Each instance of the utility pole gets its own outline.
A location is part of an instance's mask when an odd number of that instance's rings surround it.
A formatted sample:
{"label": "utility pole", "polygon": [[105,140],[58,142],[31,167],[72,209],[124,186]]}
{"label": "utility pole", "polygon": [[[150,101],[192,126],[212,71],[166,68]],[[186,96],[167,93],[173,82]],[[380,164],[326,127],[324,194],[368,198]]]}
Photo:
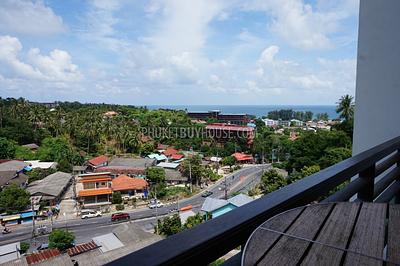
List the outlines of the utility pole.
{"label": "utility pole", "polygon": [[156,208],[155,206],[156,212],[156,234],[159,234],[158,225],[158,208],[157,203],[158,205],[157,198],[156,189],[156,185],[154,185],[155,197],[155,202]]}
{"label": "utility pole", "polygon": [[225,200],[227,200],[227,185],[226,174],[224,178],[225,186],[225,192],[224,190],[225,194]]}
{"label": "utility pole", "polygon": [[33,214],[32,219],[32,239],[36,238],[35,237],[35,216],[33,203],[33,199],[31,196],[31,210]]}
{"label": "utility pole", "polygon": [[190,187],[190,193],[192,193],[192,186],[193,188],[192,179],[192,175],[191,166],[190,157],[189,160],[189,173]]}

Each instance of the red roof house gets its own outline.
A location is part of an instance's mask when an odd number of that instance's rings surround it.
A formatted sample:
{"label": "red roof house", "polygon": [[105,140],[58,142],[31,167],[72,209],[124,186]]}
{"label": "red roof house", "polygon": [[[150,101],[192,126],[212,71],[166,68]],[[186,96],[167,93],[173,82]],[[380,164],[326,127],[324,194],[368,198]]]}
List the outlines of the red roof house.
{"label": "red roof house", "polygon": [[88,162],[89,166],[93,167],[94,168],[101,167],[99,166],[104,166],[108,164],[109,158],[107,156],[103,155],[96,157],[89,160]]}
{"label": "red roof house", "polygon": [[171,159],[174,160],[179,160],[183,158],[185,156],[181,154],[173,154],[172,156],[171,154]]}
{"label": "red roof house", "polygon": [[134,178],[124,175],[120,175],[112,180],[112,185],[113,191],[138,191],[136,192],[142,191],[148,187],[148,185],[147,181],[141,178]]}
{"label": "red roof house", "polygon": [[242,162],[252,162],[253,160],[253,159],[252,155],[244,154],[246,153],[240,153],[238,152],[231,155],[237,160],[235,161]]}
{"label": "red roof house", "polygon": [[162,153],[168,157],[172,157],[171,156],[178,153],[178,150],[177,150],[173,148],[168,148]]}

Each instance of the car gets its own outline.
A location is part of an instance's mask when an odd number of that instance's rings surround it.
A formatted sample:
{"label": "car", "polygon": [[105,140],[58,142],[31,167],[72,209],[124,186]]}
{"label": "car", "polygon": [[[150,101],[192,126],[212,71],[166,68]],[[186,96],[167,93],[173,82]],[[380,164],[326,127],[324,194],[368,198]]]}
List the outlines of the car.
{"label": "car", "polygon": [[113,213],[111,217],[111,221],[114,222],[124,220],[130,220],[130,215],[127,213]]}
{"label": "car", "polygon": [[149,208],[151,209],[156,208],[160,208],[164,206],[164,204],[158,200],[157,201],[153,200],[151,200],[148,205]]}
{"label": "car", "polygon": [[202,192],[202,197],[207,197],[213,194],[213,192],[208,190],[206,191],[203,193]]}
{"label": "car", "polygon": [[84,219],[92,218],[97,217],[101,217],[102,215],[101,211],[89,210],[82,210],[81,213],[81,218]]}
{"label": "car", "polygon": [[44,243],[40,245],[37,249],[37,251],[47,250],[49,248],[49,244],[48,243]]}

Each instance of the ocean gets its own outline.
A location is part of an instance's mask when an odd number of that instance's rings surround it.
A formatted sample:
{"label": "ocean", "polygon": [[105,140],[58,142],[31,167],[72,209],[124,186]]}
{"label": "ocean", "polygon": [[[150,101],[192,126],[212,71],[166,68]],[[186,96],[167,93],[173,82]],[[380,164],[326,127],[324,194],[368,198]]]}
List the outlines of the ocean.
{"label": "ocean", "polygon": [[333,105],[151,105],[146,108],[153,109],[160,109],[185,110],[191,112],[198,111],[202,111],[219,110],[223,113],[243,113],[251,115],[258,117],[266,116],[269,111],[284,109],[291,109],[295,111],[309,111],[313,112],[314,116],[319,113],[328,113],[330,119],[333,119],[339,117],[335,110],[337,106]]}

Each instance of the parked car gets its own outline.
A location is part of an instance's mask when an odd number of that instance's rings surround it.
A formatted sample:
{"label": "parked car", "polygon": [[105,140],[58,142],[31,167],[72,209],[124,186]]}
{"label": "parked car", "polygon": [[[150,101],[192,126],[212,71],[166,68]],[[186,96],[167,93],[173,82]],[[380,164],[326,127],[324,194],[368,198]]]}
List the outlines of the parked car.
{"label": "parked car", "polygon": [[151,200],[148,205],[149,208],[151,209],[156,208],[160,208],[164,206],[164,204],[158,200],[157,201],[153,200]]}
{"label": "parked car", "polygon": [[97,217],[101,217],[102,215],[101,211],[89,210],[82,210],[81,213],[81,218],[84,219],[92,218]]}
{"label": "parked car", "polygon": [[213,194],[213,192],[208,190],[206,191],[203,193],[202,192],[202,197],[207,197]]}
{"label": "parked car", "polygon": [[49,244],[48,243],[44,243],[40,245],[37,249],[37,251],[40,251],[45,250],[49,248]]}
{"label": "parked car", "polygon": [[50,227],[45,226],[47,225],[39,225],[39,226],[35,228],[35,233],[38,235],[43,235],[48,234],[52,232],[52,228]]}
{"label": "parked car", "polygon": [[124,213],[120,212],[121,213],[116,213],[112,214],[111,219],[112,223],[113,222],[124,220],[128,220],[130,219],[130,215],[128,213]]}

